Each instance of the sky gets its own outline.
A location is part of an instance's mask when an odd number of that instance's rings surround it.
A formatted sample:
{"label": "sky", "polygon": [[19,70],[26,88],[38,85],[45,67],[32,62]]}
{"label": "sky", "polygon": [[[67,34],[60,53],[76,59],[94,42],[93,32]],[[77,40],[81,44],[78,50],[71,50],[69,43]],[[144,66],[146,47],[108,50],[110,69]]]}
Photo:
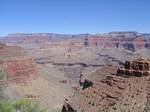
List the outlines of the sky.
{"label": "sky", "polygon": [[150,0],[0,0],[0,35],[2,36],[6,35],[10,33],[53,33],[68,34],[91,33],[101,33],[115,31],[127,31],[150,32]]}

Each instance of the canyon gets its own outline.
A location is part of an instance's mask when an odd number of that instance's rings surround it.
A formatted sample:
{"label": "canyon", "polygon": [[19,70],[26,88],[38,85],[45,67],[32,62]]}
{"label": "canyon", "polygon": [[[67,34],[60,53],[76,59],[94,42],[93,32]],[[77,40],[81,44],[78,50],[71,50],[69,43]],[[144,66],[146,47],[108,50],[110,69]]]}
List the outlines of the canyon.
{"label": "canyon", "polygon": [[[114,112],[130,111],[135,112],[148,112],[149,104],[147,98],[147,87],[149,78],[147,76],[139,77],[132,77],[116,76],[118,67],[124,67],[125,60],[133,60],[141,58],[148,59],[150,58],[150,34],[146,33],[130,32],[109,32],[111,33],[97,34],[78,34],[74,35],[66,34],[40,33],[26,33],[10,34],[0,39],[0,49],[0,67],[4,70],[7,77],[6,83],[8,83],[7,88],[5,92],[5,97],[14,100],[20,98],[24,98],[31,99],[35,100],[40,103],[43,108],[47,108],[49,111],[56,110],[54,111],[73,112],[75,111],[80,112],[103,112],[107,111]],[[72,110],[67,111],[69,106]]]}
{"label": "canyon", "polygon": [[[48,108],[52,109],[61,108],[60,105],[63,105],[64,97],[66,97],[71,94],[69,87],[69,85],[61,83],[61,81],[67,80],[63,75],[55,77],[57,76],[54,75],[61,74],[55,69],[53,69],[48,72],[47,68],[48,69],[53,67],[51,67],[41,66],[37,65],[35,61],[23,48],[15,46],[9,46],[2,44],[0,44],[0,68],[4,71],[5,77],[0,83],[1,85],[6,87],[4,93],[3,97],[6,99],[13,100],[21,99],[22,98],[34,100],[40,103],[40,106],[41,104],[43,108]],[[53,98],[54,95],[58,97]]]}

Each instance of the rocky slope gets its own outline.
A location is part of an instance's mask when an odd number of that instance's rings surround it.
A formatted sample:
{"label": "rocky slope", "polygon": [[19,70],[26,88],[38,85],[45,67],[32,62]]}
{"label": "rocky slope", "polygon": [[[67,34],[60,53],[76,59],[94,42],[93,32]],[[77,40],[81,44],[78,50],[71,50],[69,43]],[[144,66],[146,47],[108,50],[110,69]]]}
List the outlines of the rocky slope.
{"label": "rocky slope", "polygon": [[[147,91],[149,91],[148,86],[149,88],[149,84],[148,82],[149,76],[138,77],[132,76],[134,77],[128,77],[128,78],[120,76],[116,76],[117,68],[113,67],[105,67],[101,69],[92,74],[91,75],[91,76],[87,78],[89,81],[93,82],[93,84],[85,88],[79,89],[77,89],[76,94],[73,95],[70,99],[66,100],[66,101],[63,107],[62,112],[143,112],[145,108],[148,110],[144,112],[146,112],[150,111],[146,108],[146,104],[147,104],[149,100],[147,99],[149,95]],[[102,76],[103,73],[103,78]]]}

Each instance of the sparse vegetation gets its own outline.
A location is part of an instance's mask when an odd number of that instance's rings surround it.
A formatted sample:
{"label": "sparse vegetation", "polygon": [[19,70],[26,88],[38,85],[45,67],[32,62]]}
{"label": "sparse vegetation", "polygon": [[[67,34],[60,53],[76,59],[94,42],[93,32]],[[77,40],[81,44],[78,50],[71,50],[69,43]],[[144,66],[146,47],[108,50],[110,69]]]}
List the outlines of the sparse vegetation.
{"label": "sparse vegetation", "polygon": [[20,99],[22,100],[11,101],[1,100],[0,103],[0,112],[46,112],[46,110],[44,110],[40,109],[39,105],[35,102],[31,101],[32,100]]}
{"label": "sparse vegetation", "polygon": [[3,70],[0,68],[0,80],[3,80],[5,77]]}
{"label": "sparse vegetation", "polygon": [[4,89],[6,88],[6,85],[2,85],[1,81],[5,80],[5,78],[6,78],[4,73],[2,69],[0,67],[0,98],[3,98]]}
{"label": "sparse vegetation", "polygon": [[6,85],[1,83],[3,80],[4,82],[6,78],[4,73],[2,69],[0,67],[0,112],[47,112],[44,110],[40,109],[39,105],[36,103],[36,102],[24,99],[14,101],[4,100],[3,97],[4,91],[6,87]]}

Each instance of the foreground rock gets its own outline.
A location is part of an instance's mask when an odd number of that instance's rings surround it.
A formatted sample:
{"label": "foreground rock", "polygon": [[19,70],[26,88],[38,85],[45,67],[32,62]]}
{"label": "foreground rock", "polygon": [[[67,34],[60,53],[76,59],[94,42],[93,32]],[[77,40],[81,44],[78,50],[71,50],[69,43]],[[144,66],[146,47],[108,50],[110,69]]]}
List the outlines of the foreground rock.
{"label": "foreground rock", "polygon": [[[146,106],[146,105],[149,101],[149,76],[135,77],[137,76],[127,77],[114,75],[117,73],[117,69],[113,67],[109,67],[109,71],[105,66],[103,69],[99,70],[99,72],[95,72],[96,75],[92,75],[94,74],[90,75],[96,78],[94,78],[92,79],[93,85],[92,85],[89,87],[82,90],[77,91],[69,100],[70,101],[65,102],[65,108],[67,108],[67,105],[70,109],[71,107],[73,111],[63,111],[66,112],[143,112]],[[105,79],[98,79],[98,76],[101,74],[107,74]],[[148,112],[150,110],[146,111]]]}

